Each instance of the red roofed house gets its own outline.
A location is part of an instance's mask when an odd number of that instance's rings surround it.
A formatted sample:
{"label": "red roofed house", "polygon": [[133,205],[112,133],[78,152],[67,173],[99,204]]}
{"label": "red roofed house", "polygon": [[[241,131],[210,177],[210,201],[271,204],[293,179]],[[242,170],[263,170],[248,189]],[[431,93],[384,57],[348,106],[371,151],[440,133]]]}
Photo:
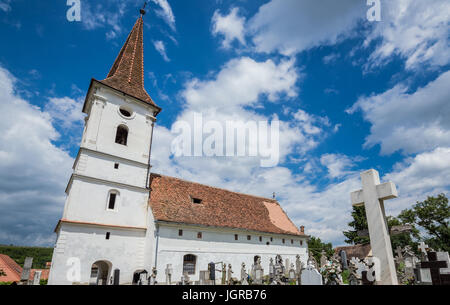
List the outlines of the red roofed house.
{"label": "red roofed house", "polygon": [[168,264],[173,267],[172,282],[179,281],[186,271],[192,280],[198,280],[200,271],[207,270],[209,262],[224,262],[232,265],[236,277],[240,278],[240,271],[243,261],[249,269],[256,258],[260,257],[266,275],[269,269],[269,260],[278,254],[294,263],[297,254],[306,265],[308,236],[294,225],[276,200],[248,195],[161,175],[150,173],[150,157],[154,123],[158,114],[161,110],[150,97],[144,88],[143,51],[143,12],[141,13],[105,80],[100,81],[92,79],[85,101],[83,111],[87,117],[78,155],[73,166],[73,173],[66,188],[67,197],[62,217],[55,229],[57,236],[48,284],[109,284],[115,281],[121,284],[130,284],[137,281],[141,272],[145,270],[150,274],[154,266],[158,270],[157,282],[166,282],[165,270]]}
{"label": "red roofed house", "polygon": [[[18,264],[10,257],[4,254],[0,254],[0,269],[7,275],[3,276],[0,276],[0,282],[20,282],[22,272],[23,268]],[[31,269],[29,279],[30,281],[33,280],[36,271],[41,271],[41,280],[45,280],[48,279],[50,269]]]}

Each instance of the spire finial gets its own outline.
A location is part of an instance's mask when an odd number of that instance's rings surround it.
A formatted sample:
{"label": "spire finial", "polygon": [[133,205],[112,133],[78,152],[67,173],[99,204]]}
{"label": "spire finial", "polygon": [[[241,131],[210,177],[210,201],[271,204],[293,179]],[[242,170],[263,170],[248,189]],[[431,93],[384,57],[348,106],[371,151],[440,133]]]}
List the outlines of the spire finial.
{"label": "spire finial", "polygon": [[141,16],[145,15],[146,13],[145,9],[147,4],[147,2],[146,0],[143,6],[141,10],[140,8],[140,12]]}

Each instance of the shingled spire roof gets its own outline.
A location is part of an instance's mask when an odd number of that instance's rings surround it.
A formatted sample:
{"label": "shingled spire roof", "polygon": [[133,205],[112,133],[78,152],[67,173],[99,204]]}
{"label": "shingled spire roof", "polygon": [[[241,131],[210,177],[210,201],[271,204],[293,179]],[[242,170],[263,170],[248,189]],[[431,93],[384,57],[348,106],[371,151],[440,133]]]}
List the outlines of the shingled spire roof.
{"label": "shingled spire roof", "polygon": [[100,82],[106,85],[122,92],[159,108],[153,101],[144,88],[144,74],[143,51],[143,23],[142,14],[137,20],[126,41],[106,78]]}

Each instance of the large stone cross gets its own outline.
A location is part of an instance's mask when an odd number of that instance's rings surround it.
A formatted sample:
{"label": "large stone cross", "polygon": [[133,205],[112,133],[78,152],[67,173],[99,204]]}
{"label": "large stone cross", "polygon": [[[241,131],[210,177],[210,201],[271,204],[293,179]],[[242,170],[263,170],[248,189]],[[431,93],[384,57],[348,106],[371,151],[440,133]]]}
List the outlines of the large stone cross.
{"label": "large stone cross", "polygon": [[351,193],[352,206],[358,206],[365,205],[365,209],[366,213],[369,231],[370,241],[373,257],[379,260],[380,266],[380,281],[377,281],[377,284],[390,285],[397,285],[398,283],[389,232],[385,215],[384,200],[392,199],[397,197],[397,191],[394,183],[390,182],[381,184],[378,172],[372,169],[361,173],[362,189]]}

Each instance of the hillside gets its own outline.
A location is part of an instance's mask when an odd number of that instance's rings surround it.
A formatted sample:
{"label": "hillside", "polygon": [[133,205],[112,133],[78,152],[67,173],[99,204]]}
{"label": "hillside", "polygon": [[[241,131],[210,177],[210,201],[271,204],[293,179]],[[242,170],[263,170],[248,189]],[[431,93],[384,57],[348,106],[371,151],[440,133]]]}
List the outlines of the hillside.
{"label": "hillside", "polygon": [[23,267],[24,262],[26,257],[33,257],[33,264],[32,268],[41,269],[45,268],[46,262],[50,262],[52,258],[53,248],[28,247],[18,246],[12,246],[0,245],[0,254],[5,254],[9,256],[14,260],[21,266]]}

